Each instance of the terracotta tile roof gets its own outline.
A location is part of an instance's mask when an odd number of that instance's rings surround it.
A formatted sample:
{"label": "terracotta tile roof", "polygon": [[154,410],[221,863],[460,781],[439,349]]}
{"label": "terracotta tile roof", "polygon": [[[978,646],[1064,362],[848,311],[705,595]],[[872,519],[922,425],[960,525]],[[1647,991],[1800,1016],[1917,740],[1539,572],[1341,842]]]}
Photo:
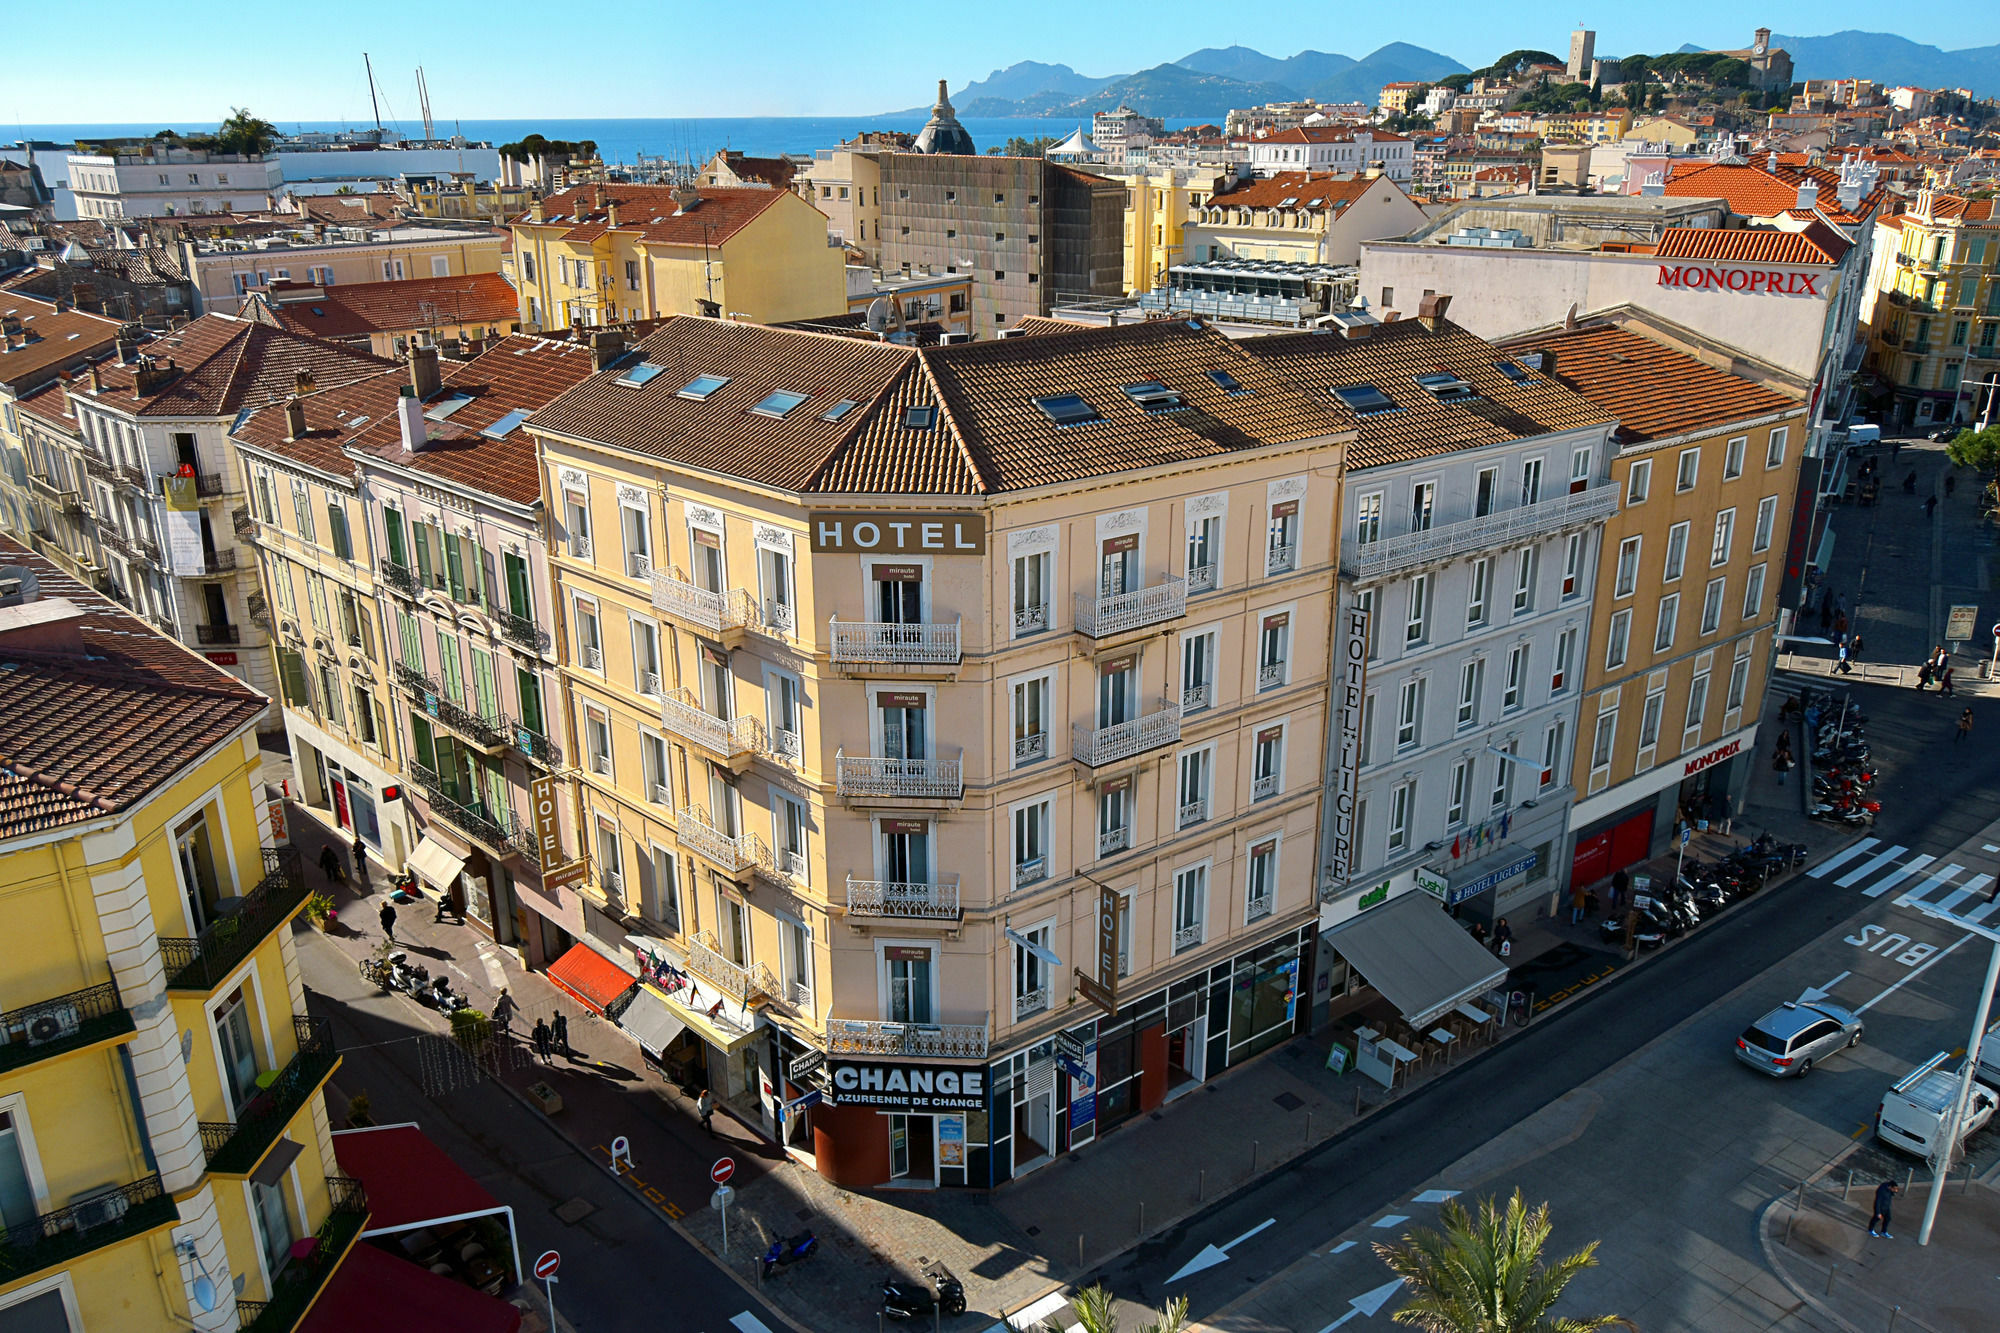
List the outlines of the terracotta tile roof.
{"label": "terracotta tile roof", "polygon": [[34,576],[42,600],[64,597],[81,609],[80,617],[22,635],[37,645],[34,649],[0,634],[0,839],[58,827],[122,810],[162,786],[204,751],[254,725],[269,703],[265,696],[135,618],[114,602],[66,575],[50,560],[0,535],[0,566],[22,567]]}
{"label": "terracotta tile roof", "polygon": [[777,189],[789,189],[795,174],[796,165],[784,157],[755,157],[729,153],[726,159],[727,166],[738,178],[760,180]]}
{"label": "terracotta tile roof", "polygon": [[76,430],[76,417],[69,400],[68,387],[70,381],[67,376],[59,376],[47,384],[16,399],[17,406],[23,411],[74,434]]}
{"label": "terracotta tile roof", "polygon": [[146,345],[144,352],[159,365],[171,360],[179,373],[142,398],[135,392],[139,363],[106,362],[99,371],[105,405],[145,416],[221,417],[280,400],[293,392],[298,370],[310,370],[323,388],[377,373],[391,362],[360,349],[221,314],[209,314]]}
{"label": "terracotta tile roof", "polygon": [[[265,307],[279,328],[329,339],[362,338],[375,333],[407,333],[445,325],[511,323],[519,320],[519,301],[513,286],[498,273],[489,273],[343,285],[325,288],[316,297],[265,302]],[[273,295],[285,296],[285,287],[273,287]]]}
{"label": "terracotta tile roof", "polygon": [[[1417,318],[1371,327],[1369,335],[1355,340],[1333,333],[1281,334],[1243,340],[1238,346],[1322,402],[1359,434],[1347,457],[1350,470],[1390,464],[1608,422],[1614,417],[1562,385],[1533,373],[1518,383],[1497,367],[1508,354],[1445,319],[1433,330]],[[1331,394],[1334,387],[1372,385],[1394,402],[1394,409],[1358,415]],[[1415,376],[1446,372],[1472,385],[1473,397],[1442,401],[1414,382]]]}
{"label": "terracotta tile roof", "polygon": [[15,389],[38,384],[52,377],[58,367],[78,361],[87,354],[104,351],[114,344],[120,325],[118,321],[73,310],[59,310],[52,304],[18,293],[0,294],[0,319],[18,319],[25,340],[10,340],[0,352],[0,383]]}
{"label": "terracotta tile roof", "polygon": [[[668,368],[641,388],[614,383],[632,369],[629,361],[595,376],[536,415],[531,426],[653,457],[677,466],[746,478],[798,493],[991,494],[1340,433],[1347,425],[1320,400],[1298,393],[1228,340],[1199,324],[1162,320],[1104,330],[1038,321],[1037,336],[922,349],[834,336],[678,316],[640,344],[646,362]],[[1182,395],[1187,410],[1147,414],[1124,394],[1123,385],[1158,379]],[[1066,393],[1082,395],[1100,415],[1089,422],[1060,428],[1031,400]],[[781,419],[760,415],[752,409],[779,389],[811,395]],[[702,374],[729,375],[729,381],[700,401],[680,397],[680,390]],[[1249,392],[1232,397],[1209,377],[1211,368],[1233,375]],[[939,409],[928,426],[914,424],[906,413],[913,406]],[[841,400],[859,404],[832,423],[822,419]]]}
{"label": "terracotta tile roof", "polygon": [[350,451],[360,451],[399,467],[431,475],[525,507],[541,499],[540,478],[533,439],[518,424],[497,441],[479,433],[511,413],[536,411],[592,374],[591,348],[582,343],[517,335],[498,340],[476,359],[443,363],[440,391],[428,401],[433,404],[460,394],[471,399],[443,420],[425,420],[428,447],[412,455],[403,451],[396,403],[407,380],[402,368],[301,397],[308,431],[296,440],[288,439],[283,403],[250,413],[231,435],[239,442],[335,475],[352,475],[357,463]]}
{"label": "terracotta tile roof", "polygon": [[1328,173],[1285,172],[1267,178],[1253,180],[1230,192],[1213,196],[1210,202],[1213,206],[1240,208],[1286,208],[1307,212],[1324,209],[1339,212],[1363,196],[1376,180],[1363,177],[1339,179]]}
{"label": "terracotta tile roof", "polygon": [[1801,403],[1624,328],[1597,325],[1530,336],[1505,344],[1507,350],[1553,350],[1555,378],[1619,419],[1618,439],[1638,442],[1660,439],[1803,407]]}
{"label": "terracotta tile roof", "polygon": [[406,201],[394,193],[378,191],[363,195],[294,195],[291,200],[299,216],[308,220],[332,225],[363,225],[399,217],[407,206]]}
{"label": "terracotta tile roof", "polygon": [[1668,227],[1661,232],[1655,251],[1658,257],[1747,263],[1836,264],[1852,246],[1823,223],[1814,219],[1803,231],[1793,232],[1761,227],[1736,229]]}
{"label": "terracotta tile roof", "polygon": [[1951,195],[1938,194],[1933,196],[1932,207],[1932,217],[1965,221],[1994,221],[2000,214],[1996,214],[1996,200],[1992,197],[1972,199]]}
{"label": "terracotta tile roof", "polygon": [[1671,165],[1663,193],[1673,197],[1723,198],[1734,212],[1745,217],[1776,217],[1798,208],[1800,186],[1809,182],[1819,187],[1815,201],[1817,209],[1836,222],[1857,222],[1882,202],[1887,185],[1880,185],[1851,211],[1841,208],[1838,201],[1839,174],[1821,167],[1788,167],[1781,163],[1777,171],[1769,170],[1767,155],[1763,164],[1680,161]]}
{"label": "terracotta tile roof", "polygon": [[700,202],[691,212],[680,214],[670,186],[615,184],[582,184],[543,200],[545,223],[535,224],[527,213],[514,219],[515,224],[565,226],[561,239],[573,242],[593,241],[610,229],[605,203],[616,203],[619,215],[617,230],[636,232],[643,240],[656,244],[699,246],[724,244],[780,200],[797,197],[784,190],[749,187],[701,187]]}

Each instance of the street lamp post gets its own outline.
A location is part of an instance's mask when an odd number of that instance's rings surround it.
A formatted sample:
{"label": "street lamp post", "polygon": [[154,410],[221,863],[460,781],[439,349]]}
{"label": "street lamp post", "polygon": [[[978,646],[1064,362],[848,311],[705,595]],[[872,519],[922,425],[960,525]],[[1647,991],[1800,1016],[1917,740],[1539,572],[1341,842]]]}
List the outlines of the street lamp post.
{"label": "street lamp post", "polygon": [[1981,1043],[1989,1017],[1993,992],[2000,983],[2000,932],[1975,928],[1975,932],[1992,940],[1993,948],[1985,978],[1975,1009],[1975,1016],[1957,1091],[1945,1127],[1945,1140],[1938,1153],[1934,1184],[1927,1201],[1918,1239],[1920,1246],[1928,1244],[1945,1182],[1959,1145],[1960,1129],[1969,1106],[1978,1065]]}

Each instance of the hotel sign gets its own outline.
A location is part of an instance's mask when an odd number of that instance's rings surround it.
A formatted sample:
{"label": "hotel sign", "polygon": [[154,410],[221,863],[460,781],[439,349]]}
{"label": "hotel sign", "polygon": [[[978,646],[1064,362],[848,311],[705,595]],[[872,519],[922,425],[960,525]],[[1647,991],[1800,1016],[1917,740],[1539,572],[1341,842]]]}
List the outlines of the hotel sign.
{"label": "hotel sign", "polygon": [[1121,898],[1115,889],[1100,885],[1095,924],[1096,962],[1097,975],[1093,977],[1076,968],[1075,975],[1079,992],[1088,1001],[1114,1017],[1117,1012],[1117,994],[1121,945]]}
{"label": "hotel sign", "polygon": [[858,553],[978,555],[985,551],[985,515],[977,512],[920,512],[908,511],[873,513],[843,512],[810,512],[808,520],[813,553]]}
{"label": "hotel sign", "polygon": [[539,864],[545,883],[549,874],[564,864],[560,840],[556,786],[553,778],[542,776],[534,779],[531,786],[531,805]]}
{"label": "hotel sign", "polygon": [[1368,645],[1369,613],[1355,605],[1342,613],[1336,686],[1340,717],[1337,766],[1332,785],[1331,876],[1342,883],[1351,874],[1362,716],[1365,699],[1366,667]]}
{"label": "hotel sign", "polygon": [[1708,265],[1658,265],[1657,286],[1683,290],[1724,291],[1763,295],[1820,297],[1824,295],[1816,284],[1824,275]]}

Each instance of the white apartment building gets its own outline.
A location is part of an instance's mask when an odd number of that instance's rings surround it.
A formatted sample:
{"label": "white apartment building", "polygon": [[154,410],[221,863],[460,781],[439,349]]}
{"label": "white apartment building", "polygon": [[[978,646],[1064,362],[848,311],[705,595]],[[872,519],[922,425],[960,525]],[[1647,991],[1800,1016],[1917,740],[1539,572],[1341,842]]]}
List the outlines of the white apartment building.
{"label": "white apartment building", "polygon": [[250,156],[150,145],[142,152],[107,154],[74,153],[67,156],[68,182],[80,218],[131,218],[256,212],[268,208],[271,195],[283,182],[283,168],[276,156]]}
{"label": "white apartment building", "polygon": [[1386,130],[1373,130],[1345,125],[1304,125],[1247,141],[1251,170],[1261,176],[1294,171],[1357,173],[1375,169],[1403,185],[1413,180],[1415,144],[1409,138]]}

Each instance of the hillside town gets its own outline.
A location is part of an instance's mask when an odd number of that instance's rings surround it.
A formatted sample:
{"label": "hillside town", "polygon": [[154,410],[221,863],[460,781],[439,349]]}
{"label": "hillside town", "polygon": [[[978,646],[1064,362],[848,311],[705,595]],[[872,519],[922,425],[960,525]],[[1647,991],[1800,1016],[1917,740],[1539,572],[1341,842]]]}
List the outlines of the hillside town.
{"label": "hillside town", "polygon": [[[1570,1299],[1655,1329],[1890,1327],[1990,1328],[1984,1236],[2000,1223],[2000,1049],[1983,1054],[2000,873],[1992,586],[2000,440],[2000,105],[1990,90],[1805,78],[1766,27],[1735,49],[1600,57],[1594,32],[1356,101],[1267,101],[1200,125],[1118,104],[1053,135],[980,143],[942,79],[920,130],[870,124],[807,152],[610,158],[590,142],[393,131],[290,135],[242,110],[211,133],[0,145],[0,916],[19,943],[0,967],[0,1329],[577,1331],[660,1325],[705,1330],[1106,1329],[1110,1313],[1184,1329],[1359,1329],[1423,1286],[1383,1245],[1519,1183],[1603,1241]],[[1561,1151],[1603,1132],[1671,1202],[1643,1226]],[[1765,1079],[1862,1041],[1777,1128]],[[1929,1249],[1893,1239],[1878,1180],[1904,1191]],[[1804,1017],[1758,1066],[1756,1012]],[[1925,1140],[1895,1128],[1935,1083]]]}

